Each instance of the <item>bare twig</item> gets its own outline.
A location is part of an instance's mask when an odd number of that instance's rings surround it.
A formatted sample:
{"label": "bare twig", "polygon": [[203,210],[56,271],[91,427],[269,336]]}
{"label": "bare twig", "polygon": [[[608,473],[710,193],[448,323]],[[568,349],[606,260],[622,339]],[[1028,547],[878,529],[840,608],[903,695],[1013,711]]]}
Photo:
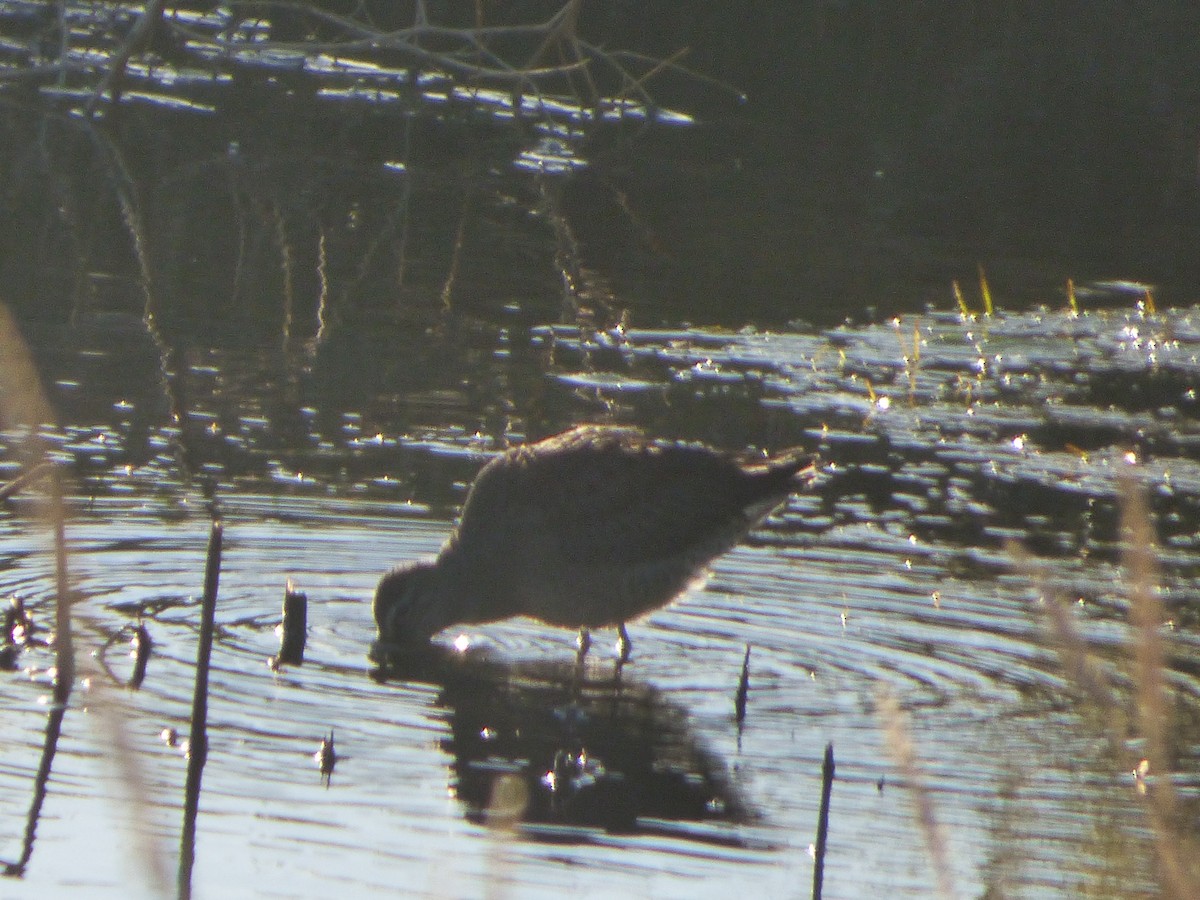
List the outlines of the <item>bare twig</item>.
{"label": "bare twig", "polygon": [[[119,102],[121,85],[132,63],[147,46],[155,28],[165,29],[182,53],[193,55],[201,65],[236,66],[286,54],[369,60],[383,54],[406,65],[443,74],[449,80],[494,86],[537,95],[540,87],[550,83],[571,85],[579,102],[594,106],[602,96],[592,72],[599,63],[619,77],[618,97],[633,93],[648,104],[645,83],[668,70],[738,93],[725,84],[679,65],[686,48],[663,60],[625,51],[610,51],[586,41],[579,32],[582,0],[567,0],[546,21],[486,26],[480,10],[472,27],[455,27],[432,22],[423,4],[416,4],[414,21],[409,26],[385,31],[354,15],[342,15],[301,3],[269,0],[241,3],[223,20],[214,15],[201,21],[164,15],[164,0],[147,0],[136,23],[108,53],[108,59],[85,107],[90,118],[104,101]],[[68,55],[72,48],[64,46],[61,59],[50,65],[32,65],[0,73],[0,81],[17,79],[48,82],[73,74],[97,77],[93,48],[78,61]],[[256,32],[252,41],[236,27],[241,21],[270,21],[275,14],[296,17],[334,37],[319,41],[272,40],[265,32]],[[574,86],[580,76],[584,81],[581,92]],[[380,76],[394,84],[395,73]]]}
{"label": "bare twig", "polygon": [[[304,13],[314,20],[341,28],[346,36],[342,39],[323,42],[302,42],[257,40],[252,43],[218,37],[172,19],[165,20],[171,29],[186,40],[221,49],[229,60],[257,58],[265,54],[286,52],[343,56],[353,53],[386,50],[441,69],[492,83],[508,84],[557,78],[586,66],[584,59],[563,65],[517,67],[507,62],[490,44],[503,40],[527,40],[541,36],[553,44],[561,30],[560,12],[546,23],[465,28],[441,26],[422,21],[403,29],[381,31],[357,21],[303,6]],[[271,8],[295,10],[296,4],[270,3],[250,3],[238,8],[262,7],[264,14]],[[456,49],[435,51],[422,46],[422,42],[436,42],[445,45],[457,45]],[[489,60],[491,65],[482,65],[467,59],[471,55]]]}
{"label": "bare twig", "polygon": [[685,66],[680,65],[674,61],[682,57],[678,53],[666,60],[661,60],[631,51],[625,50],[606,51],[585,42],[581,44],[593,54],[610,62],[621,60],[634,61],[653,68],[657,71],[662,70],[674,71],[691,79],[711,86],[723,92],[738,98],[744,97],[744,93],[733,85]]}

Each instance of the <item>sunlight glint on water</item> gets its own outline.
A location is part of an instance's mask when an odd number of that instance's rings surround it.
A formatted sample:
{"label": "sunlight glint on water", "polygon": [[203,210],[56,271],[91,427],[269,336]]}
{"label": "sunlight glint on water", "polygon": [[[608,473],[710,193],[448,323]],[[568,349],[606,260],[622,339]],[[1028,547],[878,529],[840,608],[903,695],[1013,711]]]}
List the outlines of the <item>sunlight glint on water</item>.
{"label": "sunlight glint on water", "polygon": [[[611,635],[598,635],[587,669],[587,703],[564,704],[556,673],[571,666],[573,635],[523,620],[464,629],[488,664],[436,678],[378,682],[369,677],[370,597],[379,574],[399,561],[435,552],[493,439],[453,420],[399,428],[376,409],[332,409],[301,398],[306,439],[283,447],[258,396],[230,416],[217,383],[230,370],[261,389],[275,358],[214,352],[197,363],[196,422],[232,428],[211,449],[227,533],[210,700],[211,751],[204,781],[195,880],[197,895],[379,893],[397,888],[424,896],[561,896],[564,892],[693,897],[754,891],[770,897],[806,894],[823,748],[832,741],[837,759],[825,897],[928,896],[933,878],[913,820],[909,789],[895,772],[875,711],[880,684],[892,687],[906,712],[959,890],[971,897],[998,883],[1065,898],[1101,883],[1146,890],[1152,858],[1130,779],[1105,753],[1041,629],[1029,580],[1011,571],[1000,542],[1017,535],[1055,562],[1050,577],[1079,604],[1078,616],[1103,665],[1119,672],[1128,653],[1124,603],[1107,514],[1127,452],[1113,449],[1122,434],[1141,443],[1140,473],[1156,488],[1165,543],[1164,597],[1186,596],[1196,569],[1190,522],[1200,475],[1183,442],[1191,419],[1146,414],[1140,393],[1109,403],[1143,359],[1100,318],[1067,321],[1074,351],[1088,351],[1099,388],[1060,367],[1061,332],[1014,319],[988,322],[988,337],[966,340],[952,317],[929,317],[920,371],[897,364],[895,332],[880,327],[840,333],[835,353],[821,336],[630,333],[619,373],[580,371],[570,349],[579,332],[560,332],[545,388],[568,405],[599,389],[640,408],[666,432],[775,447],[815,439],[829,467],[829,481],[780,512],[746,544],[719,561],[707,588],[631,627],[635,656],[614,685]],[[83,649],[99,650],[120,678],[130,671],[128,628],[143,607],[156,647],[141,691],[76,687],[28,874],[0,883],[6,896],[43,896],[70,889],[124,898],[140,866],[119,824],[133,814],[102,729],[90,727],[106,704],[126,708],[154,826],[173,872],[184,770],[182,753],[159,737],[169,727],[186,737],[207,519],[177,479],[166,430],[147,436],[149,460],[127,471],[118,463],[128,428],[80,424],[47,438],[63,457],[89,459],[70,529]],[[485,826],[488,778],[520,769],[527,746],[508,742],[514,730],[587,733],[594,762],[701,786],[737,815],[647,814],[622,828],[562,825],[546,814],[507,833]],[[19,660],[30,672],[0,676],[7,750],[0,764],[0,855],[16,859],[44,726],[50,652],[31,648]],[[21,596],[44,627],[52,620],[53,568],[45,538],[20,504],[0,521],[0,592]],[[309,596],[307,663],[277,673],[268,668],[286,579]],[[1150,387],[1188,382],[1195,331],[1180,318]],[[751,644],[749,711],[740,736],[733,721],[733,697],[746,644]],[[312,756],[332,728],[340,760],[326,789]],[[1188,705],[1200,691],[1185,664],[1168,673]],[[1196,651],[1189,629],[1170,634],[1181,661]],[[605,744],[608,715],[636,739]],[[980,339],[1004,345],[976,370]],[[1178,779],[1194,784],[1186,756]]]}
{"label": "sunlight glint on water", "polygon": [[[399,884],[429,896],[476,895],[495,877],[523,896],[550,895],[600,881],[615,891],[660,896],[715,895],[752,884],[774,897],[805,878],[823,744],[833,740],[839,756],[831,860],[859,860],[916,893],[928,877],[901,787],[895,785],[872,711],[877,682],[898,683],[912,705],[917,741],[958,861],[988,857],[996,840],[1019,845],[1022,871],[1068,873],[1054,848],[1086,846],[1088,821],[1072,814],[1082,776],[1072,758],[1087,752],[1063,735],[1050,740],[1041,723],[1054,689],[1018,596],[999,596],[971,611],[967,597],[945,586],[941,613],[922,596],[925,575],[914,575],[886,553],[854,559],[775,544],[738,550],[720,562],[707,589],[633,627],[636,655],[626,678],[651,683],[688,711],[695,731],[729,765],[761,820],[742,829],[764,848],[721,851],[686,841],[595,835],[569,845],[503,839],[464,819],[442,744],[448,732],[435,687],[376,683],[366,677],[370,593],[376,574],[397,560],[436,550],[448,523],[378,514],[358,519],[317,516],[306,526],[286,501],[275,501],[286,516],[240,519],[235,506],[229,512],[210,702],[211,739],[195,878],[197,893],[218,895],[243,886],[315,898],[347,885],[380,893]],[[183,759],[157,737],[168,726],[185,735],[195,638],[192,629],[206,531],[199,520],[167,522],[144,512],[115,517],[110,509],[74,523],[75,566],[88,620],[111,629],[123,621],[113,610],[130,601],[186,600],[150,622],[156,649],[143,690],[127,697],[131,729],[152,789],[151,815],[173,854]],[[71,713],[28,885],[81,885],[98,895],[122,893],[130,875],[123,841],[92,843],[89,833],[112,835],[111,816],[122,809],[121,788],[94,731]],[[6,708],[24,705],[19,728],[8,732],[20,751],[3,780],[5,808],[22,807],[40,736],[34,686],[5,678]],[[308,593],[310,633],[306,665],[274,674],[264,662],[277,648],[274,626],[286,575]],[[571,635],[527,621],[472,629],[507,657],[571,656]],[[746,642],[753,643],[750,714],[739,744],[732,723],[732,689]],[[1012,822],[1001,791],[1066,798],[1031,821]],[[340,760],[329,789],[321,787],[311,756],[330,727],[336,730]],[[45,564],[28,556],[3,572],[2,589],[36,582],[23,570]],[[955,628],[954,620],[967,613],[992,620],[988,631]],[[0,541],[0,554],[22,545],[25,537],[9,527]],[[975,884],[973,868],[960,864],[959,884]],[[1085,795],[1078,801],[1089,806],[1115,802]],[[56,803],[72,811],[65,820],[53,815]],[[81,845],[93,856],[81,869]],[[911,859],[907,877],[896,861]]]}

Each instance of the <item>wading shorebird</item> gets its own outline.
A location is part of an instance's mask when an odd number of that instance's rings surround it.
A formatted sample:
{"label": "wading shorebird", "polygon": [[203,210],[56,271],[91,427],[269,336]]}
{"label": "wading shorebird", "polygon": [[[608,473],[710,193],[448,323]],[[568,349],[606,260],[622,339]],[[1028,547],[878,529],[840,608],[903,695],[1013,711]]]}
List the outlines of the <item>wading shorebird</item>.
{"label": "wading shorebird", "polygon": [[583,425],[535,443],[513,447],[487,462],[473,482],[455,530],[434,560],[404,564],[383,576],[375,593],[373,609],[380,636],[372,655],[379,657],[425,646],[434,634],[454,624],[479,624],[521,615],[579,630],[580,655],[588,649],[590,628],[617,627],[622,662],[632,648],[624,624],[670,603],[705,575],[709,563],[738,543],[747,531],[786,500],[814,471],[798,450],[769,458],[739,459],[700,445],[653,442],[633,429]]}

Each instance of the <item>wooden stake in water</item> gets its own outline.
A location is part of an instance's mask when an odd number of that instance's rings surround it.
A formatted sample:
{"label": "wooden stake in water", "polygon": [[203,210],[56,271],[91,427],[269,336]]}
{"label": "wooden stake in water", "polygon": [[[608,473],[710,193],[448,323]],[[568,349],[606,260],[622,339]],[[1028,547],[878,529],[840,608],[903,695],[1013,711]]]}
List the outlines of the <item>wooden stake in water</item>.
{"label": "wooden stake in water", "polygon": [[201,612],[201,618],[186,778],[184,816],[177,883],[177,896],[183,900],[191,897],[191,879],[195,849],[195,831],[202,774],[207,754],[207,709],[208,679],[215,621],[215,609],[218,589],[223,533],[222,523],[218,519],[212,523],[208,548]]}
{"label": "wooden stake in water", "polygon": [[833,745],[828,743],[825,751],[822,772],[822,791],[816,840],[814,851],[814,865],[813,896],[814,900],[820,900],[822,894],[824,863],[827,841],[829,812],[832,788],[835,772]]}

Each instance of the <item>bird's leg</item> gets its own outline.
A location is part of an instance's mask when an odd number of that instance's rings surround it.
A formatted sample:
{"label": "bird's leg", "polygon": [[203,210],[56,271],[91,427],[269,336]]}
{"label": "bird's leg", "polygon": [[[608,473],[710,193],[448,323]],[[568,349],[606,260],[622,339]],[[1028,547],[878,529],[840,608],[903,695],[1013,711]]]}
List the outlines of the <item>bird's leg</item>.
{"label": "bird's leg", "polygon": [[586,655],[591,645],[591,638],[589,629],[585,627],[581,627],[579,631],[576,643],[578,648],[577,657],[577,663],[581,663]]}
{"label": "bird's leg", "polygon": [[632,647],[632,643],[629,637],[624,623],[620,623],[617,627],[619,637],[618,642],[619,659],[621,663],[627,662],[631,655]]}

